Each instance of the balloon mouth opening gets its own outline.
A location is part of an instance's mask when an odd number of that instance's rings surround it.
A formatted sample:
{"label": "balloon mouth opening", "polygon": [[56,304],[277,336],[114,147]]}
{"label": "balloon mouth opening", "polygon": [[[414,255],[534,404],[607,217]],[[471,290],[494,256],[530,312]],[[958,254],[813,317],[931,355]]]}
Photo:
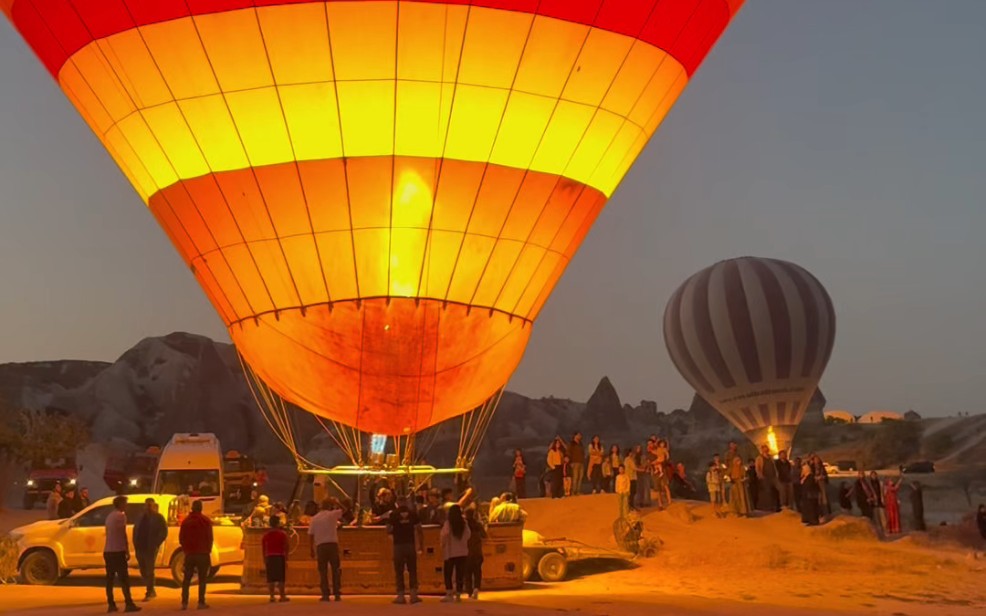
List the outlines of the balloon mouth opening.
{"label": "balloon mouth opening", "polygon": [[767,436],[766,434],[767,441],[766,443],[769,449],[771,456],[775,458],[779,456],[779,450],[777,438],[772,425],[768,429]]}

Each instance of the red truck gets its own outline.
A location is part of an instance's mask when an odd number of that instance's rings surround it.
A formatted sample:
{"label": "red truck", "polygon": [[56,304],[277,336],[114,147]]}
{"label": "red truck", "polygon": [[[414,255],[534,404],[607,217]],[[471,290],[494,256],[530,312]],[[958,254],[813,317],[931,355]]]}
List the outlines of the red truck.
{"label": "red truck", "polygon": [[103,477],[106,484],[115,494],[130,494],[151,492],[161,450],[157,447],[149,447],[146,451],[115,456],[107,460]]}
{"label": "red truck", "polygon": [[78,470],[74,457],[65,457],[55,459],[49,458],[33,461],[25,483],[25,489],[23,497],[23,505],[25,509],[33,509],[38,502],[45,503],[54,486],[60,483],[63,487],[74,486],[78,480]]}

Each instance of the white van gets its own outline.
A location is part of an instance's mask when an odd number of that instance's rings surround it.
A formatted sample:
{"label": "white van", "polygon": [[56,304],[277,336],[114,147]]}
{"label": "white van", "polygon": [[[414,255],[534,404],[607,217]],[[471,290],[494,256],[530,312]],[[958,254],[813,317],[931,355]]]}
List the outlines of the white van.
{"label": "white van", "polygon": [[161,452],[154,483],[154,493],[159,494],[188,495],[193,500],[202,500],[204,514],[214,517],[222,515],[224,490],[223,479],[223,457],[220,443],[216,435],[208,433],[181,433],[174,435]]}

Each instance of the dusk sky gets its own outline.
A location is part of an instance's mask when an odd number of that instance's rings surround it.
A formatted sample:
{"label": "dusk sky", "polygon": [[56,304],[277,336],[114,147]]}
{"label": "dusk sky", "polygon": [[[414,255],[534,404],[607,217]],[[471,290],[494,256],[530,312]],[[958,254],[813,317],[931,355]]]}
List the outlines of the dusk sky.
{"label": "dusk sky", "polygon": [[[669,361],[660,330],[665,301],[685,278],[718,260],[746,254],[795,261],[819,277],[835,303],[838,325],[834,354],[821,384],[831,408],[915,410],[931,415],[986,411],[980,392],[986,373],[986,47],[986,3],[982,0],[748,0],[605,210],[539,318],[525,358],[509,386],[519,393],[586,399],[604,374],[609,376],[624,401],[656,400],[661,411],[689,405],[691,390]],[[0,362],[69,359],[113,360],[142,338],[181,330],[227,340],[223,325],[155,221],[93,135],[6,20],[0,23]]]}

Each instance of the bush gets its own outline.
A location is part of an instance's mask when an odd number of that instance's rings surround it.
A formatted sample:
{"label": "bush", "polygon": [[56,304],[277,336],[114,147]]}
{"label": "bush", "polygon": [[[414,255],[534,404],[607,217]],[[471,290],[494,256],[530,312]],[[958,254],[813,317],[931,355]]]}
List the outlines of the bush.
{"label": "bush", "polygon": [[950,434],[943,432],[938,432],[927,439],[924,444],[924,451],[926,456],[930,458],[935,459],[942,457],[953,448],[954,442]]}
{"label": "bush", "polygon": [[17,574],[17,547],[16,543],[9,535],[5,535],[0,541],[0,584],[15,583]]}
{"label": "bush", "polygon": [[868,468],[883,468],[895,466],[905,463],[914,458],[921,449],[921,442],[922,426],[917,423],[897,421],[879,423],[879,428],[864,444],[865,451],[863,465]]}

